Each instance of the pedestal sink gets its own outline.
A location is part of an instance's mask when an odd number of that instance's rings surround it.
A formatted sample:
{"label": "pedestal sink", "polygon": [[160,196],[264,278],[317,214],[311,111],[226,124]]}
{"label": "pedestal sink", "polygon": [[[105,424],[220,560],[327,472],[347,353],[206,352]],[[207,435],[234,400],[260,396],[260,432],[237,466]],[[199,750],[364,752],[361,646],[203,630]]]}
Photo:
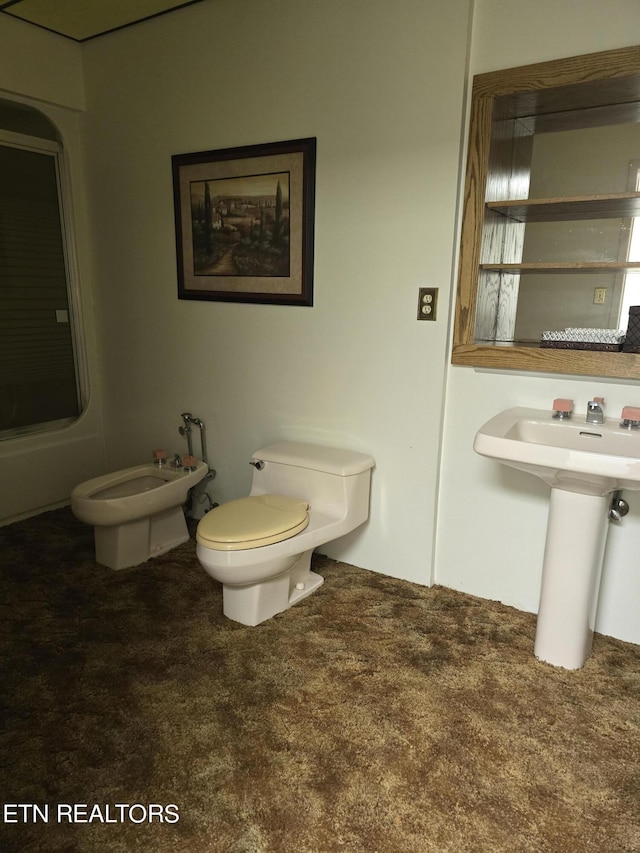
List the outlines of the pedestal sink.
{"label": "pedestal sink", "polygon": [[571,419],[556,419],[550,411],[518,407],[501,412],[482,426],[475,436],[474,450],[501,463],[536,475],[551,487],[551,494],[534,653],[540,660],[569,669],[577,669],[583,666],[590,653],[608,524],[608,514],[612,493],[619,490],[640,490],[640,430],[620,427],[620,419],[606,418],[602,424],[587,423],[584,414],[574,414]]}

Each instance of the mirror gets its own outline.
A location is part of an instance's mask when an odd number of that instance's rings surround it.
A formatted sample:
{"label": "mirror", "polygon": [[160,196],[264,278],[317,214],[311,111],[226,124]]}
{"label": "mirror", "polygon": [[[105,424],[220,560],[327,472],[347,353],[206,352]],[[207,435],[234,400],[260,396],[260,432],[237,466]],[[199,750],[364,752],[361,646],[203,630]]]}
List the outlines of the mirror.
{"label": "mirror", "polygon": [[[571,197],[632,191],[637,190],[640,148],[640,122],[539,134],[533,139],[529,193],[530,198]],[[640,303],[637,291],[640,276],[613,271],[598,274],[538,276],[521,273],[513,340],[529,343],[539,343],[543,331],[573,327],[627,330],[629,305]],[[631,244],[633,217],[546,222],[530,222],[526,223],[522,258],[523,262],[543,262],[553,258],[565,262],[574,260],[599,262],[640,261],[638,247]]]}
{"label": "mirror", "polygon": [[556,350],[541,346],[542,332],[577,327],[581,329],[626,329],[630,305],[640,305],[640,250],[633,226],[640,213],[639,171],[640,135],[640,48],[635,47],[484,74],[474,78],[452,363],[640,379],[640,354],[587,347]]}

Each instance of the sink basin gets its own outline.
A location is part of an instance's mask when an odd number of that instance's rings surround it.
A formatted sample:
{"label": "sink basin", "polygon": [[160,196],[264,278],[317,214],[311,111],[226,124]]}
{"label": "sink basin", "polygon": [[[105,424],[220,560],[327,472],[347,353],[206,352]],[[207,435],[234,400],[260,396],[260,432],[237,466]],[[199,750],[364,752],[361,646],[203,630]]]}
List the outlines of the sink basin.
{"label": "sink basin", "polygon": [[574,415],[572,419],[555,419],[550,412],[530,408],[516,407],[504,411],[493,417],[478,430],[474,443],[474,450],[479,454],[490,457],[511,467],[529,472],[544,480],[549,486],[587,495],[604,495],[621,489],[640,490],[640,431],[620,428],[620,418],[606,418],[604,425],[586,423],[584,414]]}
{"label": "sink basin", "polygon": [[602,425],[586,423],[586,414],[574,415],[572,419],[555,419],[549,411],[518,407],[506,410],[493,417],[478,430],[474,443],[474,450],[499,462],[539,477],[551,487],[549,510],[534,653],[539,660],[569,669],[578,669],[584,665],[591,649],[611,502],[610,493],[624,489],[640,491],[640,430],[621,429],[619,419],[607,418]]}

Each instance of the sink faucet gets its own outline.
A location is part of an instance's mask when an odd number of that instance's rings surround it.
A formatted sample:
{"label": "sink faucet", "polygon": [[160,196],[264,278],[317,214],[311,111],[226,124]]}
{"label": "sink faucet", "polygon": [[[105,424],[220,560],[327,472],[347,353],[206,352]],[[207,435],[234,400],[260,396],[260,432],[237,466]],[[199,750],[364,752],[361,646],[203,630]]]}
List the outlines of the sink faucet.
{"label": "sink faucet", "polygon": [[600,397],[595,397],[587,403],[587,407],[586,422],[594,424],[604,424],[604,398]]}

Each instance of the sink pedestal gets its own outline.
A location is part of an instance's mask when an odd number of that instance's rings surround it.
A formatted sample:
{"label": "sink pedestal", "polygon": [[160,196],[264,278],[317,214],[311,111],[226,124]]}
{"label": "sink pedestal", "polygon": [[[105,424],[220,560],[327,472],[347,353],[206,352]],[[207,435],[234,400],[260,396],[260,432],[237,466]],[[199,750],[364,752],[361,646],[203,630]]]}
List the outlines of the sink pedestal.
{"label": "sink pedestal", "polygon": [[572,670],[584,666],[591,647],[612,494],[624,490],[640,491],[640,429],[625,428],[640,418],[640,407],[625,407],[620,418],[604,418],[602,424],[578,417],[560,419],[546,411],[515,406],[494,416],[477,431],[474,443],[474,451],[509,466],[536,476],[552,487],[535,647],[535,654],[541,660]]}
{"label": "sink pedestal", "polygon": [[542,661],[569,669],[578,669],[584,665],[591,649],[604,551],[608,527],[608,517],[611,495],[593,496],[552,488],[544,558],[540,601],[534,650],[535,656]]}

